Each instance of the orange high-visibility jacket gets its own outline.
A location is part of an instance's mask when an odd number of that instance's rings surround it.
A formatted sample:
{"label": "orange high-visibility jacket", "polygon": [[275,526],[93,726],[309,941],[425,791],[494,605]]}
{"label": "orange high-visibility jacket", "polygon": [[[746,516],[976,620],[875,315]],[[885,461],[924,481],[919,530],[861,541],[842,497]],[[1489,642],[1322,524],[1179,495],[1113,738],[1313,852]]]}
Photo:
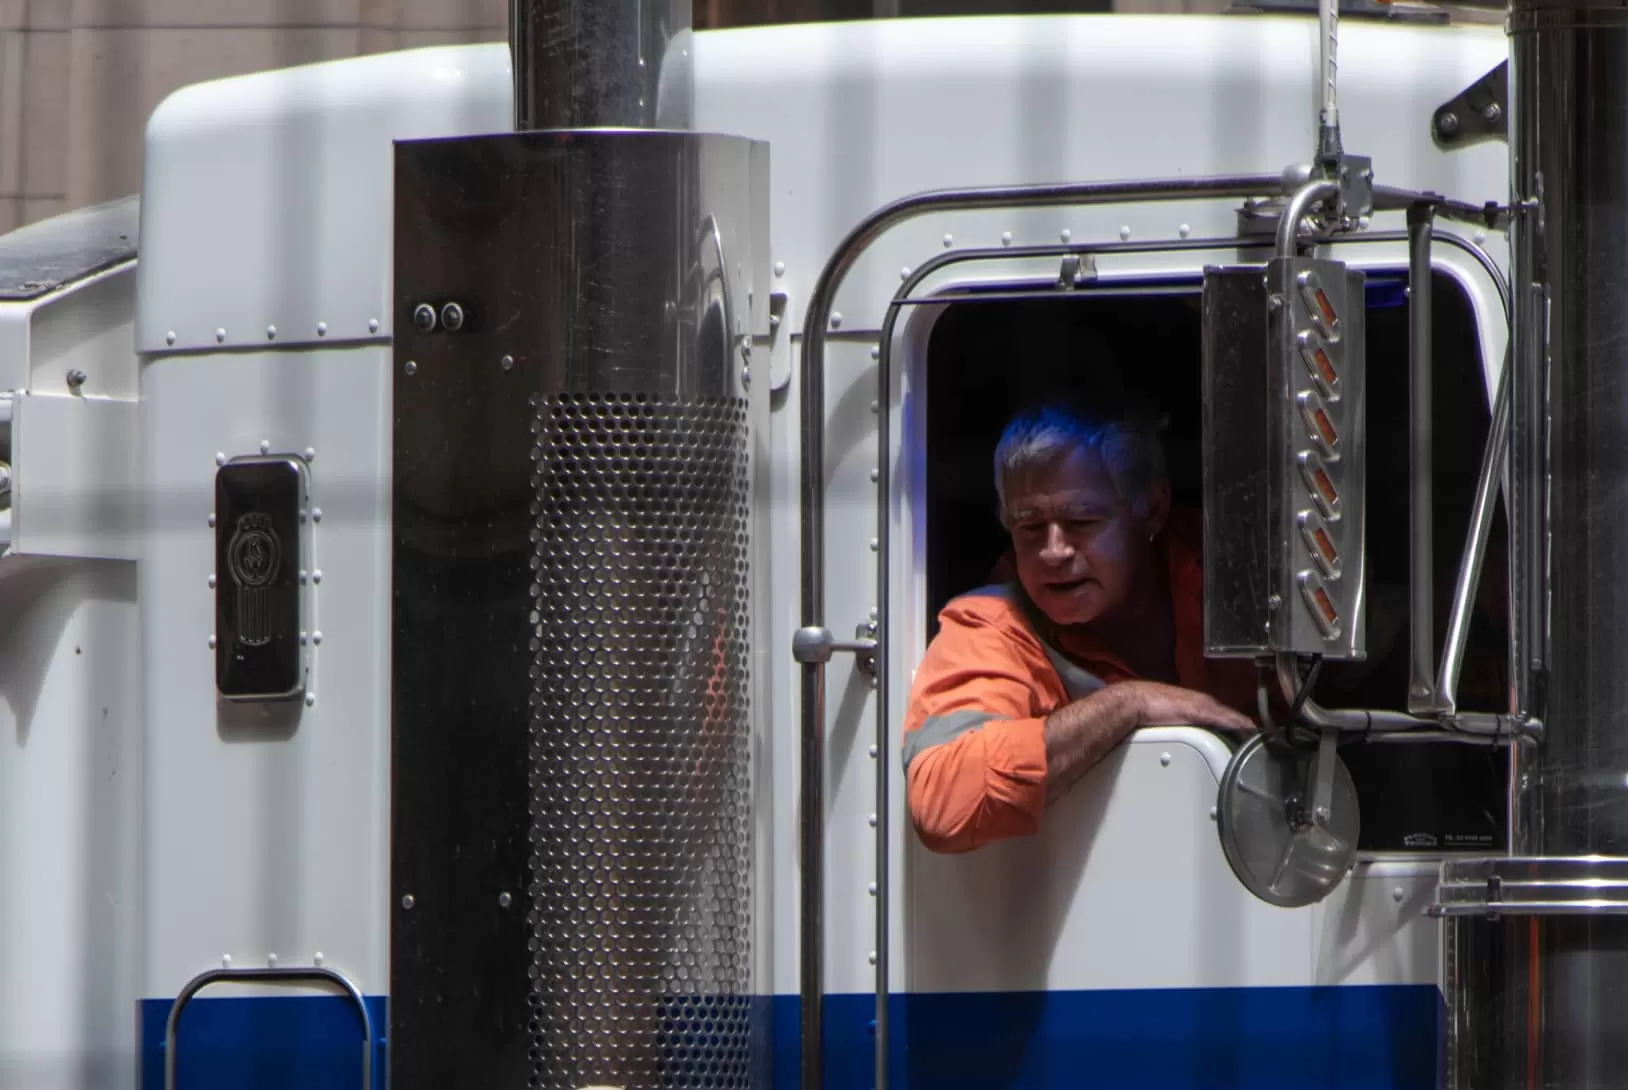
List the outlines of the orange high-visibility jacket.
{"label": "orange high-visibility jacket", "polygon": [[[1055,710],[1104,686],[1137,677],[1117,656],[1082,632],[1049,625],[1015,583],[983,588],[952,600],[939,614],[940,630],[928,647],[914,677],[904,726],[903,747],[909,812],[922,842],[937,852],[964,852],[994,840],[1036,832],[1046,800],[1045,718]],[[1203,692],[1254,717],[1258,675],[1248,660],[1207,660],[1203,654],[1203,583],[1198,515],[1175,511],[1158,543],[1168,567],[1173,609],[1174,655],[1178,685]]]}

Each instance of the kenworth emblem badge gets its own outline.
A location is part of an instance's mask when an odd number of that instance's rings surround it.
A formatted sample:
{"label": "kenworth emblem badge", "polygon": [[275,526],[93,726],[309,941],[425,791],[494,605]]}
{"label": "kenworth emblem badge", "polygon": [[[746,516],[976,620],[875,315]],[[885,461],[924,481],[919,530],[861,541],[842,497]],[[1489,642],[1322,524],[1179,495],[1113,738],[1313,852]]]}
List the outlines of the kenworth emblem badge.
{"label": "kenworth emblem badge", "polygon": [[227,551],[229,573],[235,585],[237,602],[237,643],[248,646],[262,646],[270,642],[272,635],[271,600],[270,588],[279,575],[282,549],[270,517],[261,513],[247,513],[238,520]]}

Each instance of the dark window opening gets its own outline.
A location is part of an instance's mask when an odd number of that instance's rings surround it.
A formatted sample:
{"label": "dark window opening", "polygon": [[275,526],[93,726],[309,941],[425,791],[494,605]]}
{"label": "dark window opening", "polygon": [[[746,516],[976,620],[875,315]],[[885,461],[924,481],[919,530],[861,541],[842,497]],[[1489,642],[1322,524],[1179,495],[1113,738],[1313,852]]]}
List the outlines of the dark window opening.
{"label": "dark window opening", "polygon": [[[1201,501],[1201,336],[1198,283],[1184,282],[1155,293],[1080,292],[1063,298],[951,304],[935,324],[928,345],[927,445],[928,632],[935,633],[937,611],[952,597],[983,584],[1007,545],[996,515],[991,453],[1004,423],[1019,406],[1064,383],[1081,369],[1106,368],[1168,415],[1166,450],[1174,502],[1197,510]],[[1325,706],[1405,710],[1409,662],[1408,553],[1408,323],[1403,276],[1371,275],[1367,298],[1368,661],[1324,664],[1314,695]],[[1363,851],[1497,850],[1504,842],[1507,757],[1503,750],[1447,744],[1350,744],[1341,750],[1360,791]],[[1474,315],[1468,298],[1454,280],[1435,275],[1433,460],[1435,483],[1435,647],[1439,653],[1490,416]],[[1501,507],[1486,554],[1458,696],[1460,708],[1507,711],[1507,536]]]}

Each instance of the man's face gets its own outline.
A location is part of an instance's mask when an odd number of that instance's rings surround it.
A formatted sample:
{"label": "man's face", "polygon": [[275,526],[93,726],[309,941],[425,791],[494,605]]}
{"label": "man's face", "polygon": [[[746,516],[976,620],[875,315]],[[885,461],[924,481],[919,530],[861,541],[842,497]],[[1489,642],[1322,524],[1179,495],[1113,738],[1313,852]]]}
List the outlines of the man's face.
{"label": "man's face", "polygon": [[1149,517],[1137,518],[1119,496],[1097,450],[1078,448],[1050,462],[1012,475],[1006,482],[1007,508],[1017,575],[1028,596],[1056,624],[1084,624],[1108,615],[1124,602],[1147,562],[1150,535],[1156,532],[1167,507],[1162,489],[1149,506]]}

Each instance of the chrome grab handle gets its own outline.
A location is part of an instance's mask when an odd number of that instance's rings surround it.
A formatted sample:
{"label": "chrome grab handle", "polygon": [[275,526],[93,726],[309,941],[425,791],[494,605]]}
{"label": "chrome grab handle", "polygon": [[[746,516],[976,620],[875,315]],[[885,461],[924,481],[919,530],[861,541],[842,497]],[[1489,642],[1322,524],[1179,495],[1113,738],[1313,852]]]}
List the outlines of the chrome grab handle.
{"label": "chrome grab handle", "polygon": [[799,629],[794,633],[792,647],[794,659],[802,665],[826,664],[835,652],[854,653],[857,658],[859,668],[868,675],[875,677],[875,659],[878,643],[876,636],[877,625],[873,622],[858,627],[854,641],[837,641],[829,630],[821,626],[810,626]]}
{"label": "chrome grab handle", "polygon": [[372,1054],[375,1038],[366,1002],[358,987],[343,974],[330,969],[314,967],[266,967],[268,968],[216,969],[199,974],[183,987],[172,1004],[166,1023],[164,1090],[176,1090],[176,1045],[179,1017],[190,1001],[205,988],[218,983],[251,983],[282,987],[304,984],[331,984],[346,993],[360,1016],[363,1037],[362,1090],[372,1090]]}

